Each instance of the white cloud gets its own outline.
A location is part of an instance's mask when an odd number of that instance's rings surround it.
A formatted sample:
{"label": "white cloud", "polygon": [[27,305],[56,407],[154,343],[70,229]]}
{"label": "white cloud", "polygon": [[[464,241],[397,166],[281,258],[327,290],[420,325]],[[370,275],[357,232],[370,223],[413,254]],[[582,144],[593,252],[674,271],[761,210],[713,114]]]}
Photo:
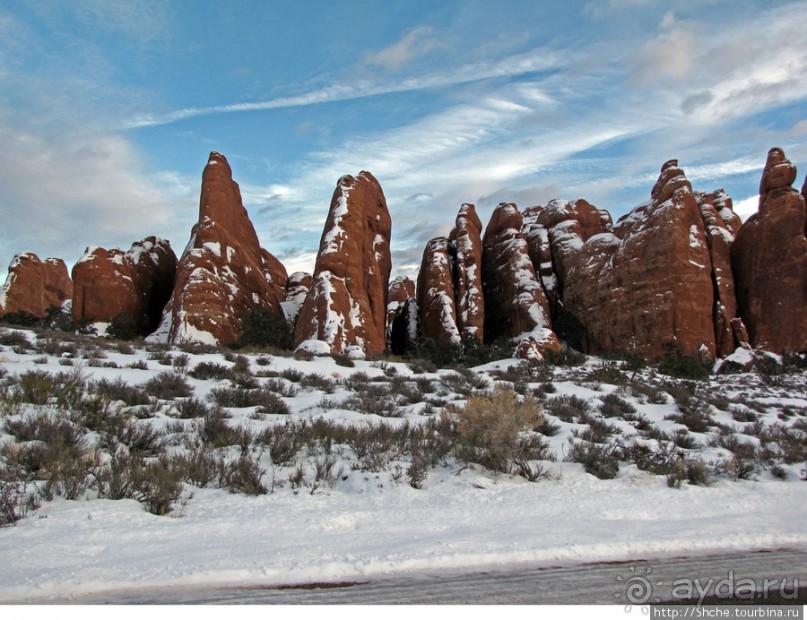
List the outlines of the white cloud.
{"label": "white cloud", "polygon": [[636,83],[643,84],[671,82],[681,82],[690,78],[695,67],[698,54],[702,44],[698,26],[694,23],[678,21],[672,13],[666,13],[659,26],[660,34],[643,44],[632,57],[632,62],[635,66],[633,78]]}
{"label": "white cloud", "polygon": [[755,195],[745,199],[734,202],[733,207],[734,212],[740,217],[742,221],[746,221],[749,217],[758,211],[759,205],[759,195]]}
{"label": "white cloud", "polygon": [[[516,200],[526,206],[554,198],[586,198],[611,211],[615,218],[647,198],[663,161],[677,157],[698,190],[724,186],[731,192],[732,180],[758,175],[769,145],[766,131],[741,133],[730,123],[771,105],[800,99],[807,84],[799,64],[802,53],[799,47],[770,45],[770,40],[788,40],[806,8],[790,6],[786,9],[755,12],[752,20],[728,22],[718,30],[667,14],[645,40],[608,39],[581,42],[570,49],[537,49],[500,59],[410,76],[398,81],[357,81],[311,90],[302,94],[253,103],[193,108],[141,119],[141,124],[158,124],[206,114],[302,106],[387,94],[451,86],[451,103],[394,128],[371,128],[328,140],[328,147],[310,153],[289,176],[275,179],[278,187],[245,186],[244,195],[264,246],[287,261],[310,270],[334,184],[340,176],[368,169],[380,180],[392,212],[396,259],[410,265],[434,230],[451,223],[461,202],[476,202],[483,222],[498,200]],[[425,222],[427,229],[415,231],[403,227],[410,221]],[[757,98],[739,96],[743,85],[756,89]],[[493,77],[518,77],[512,81],[497,80],[493,89],[484,81]],[[607,145],[626,143],[611,154]],[[758,28],[773,38],[753,36]],[[778,92],[764,90],[766,79]],[[397,58],[406,56],[404,45]],[[796,79],[786,79],[791,70]]]}
{"label": "white cloud", "polygon": [[[334,185],[340,176],[368,169],[380,180],[393,215],[395,270],[407,270],[417,263],[425,241],[450,227],[461,202],[475,202],[484,221],[499,200],[514,200],[522,207],[556,198],[584,197],[618,215],[647,197],[663,162],[676,156],[697,189],[709,189],[759,175],[768,146],[782,145],[792,157],[804,134],[804,122],[794,118],[778,135],[754,122],[742,125],[746,116],[807,97],[806,49],[792,44],[807,16],[807,5],[793,4],[781,9],[755,11],[743,21],[726,19],[721,28],[657,15],[645,39],[612,37],[588,38],[487,60],[434,68],[393,80],[390,76],[349,80],[343,77],[321,87],[303,75],[299,85],[286,85],[285,96],[254,102],[194,107],[144,115],[125,124],[128,128],[154,126],[207,115],[299,107],[440,88],[439,97],[425,97],[418,115],[378,125],[370,112],[366,123],[343,136],[335,126],[326,139],[310,131],[305,135],[309,152],[286,167],[273,167],[271,179],[247,178],[237,164],[233,170],[262,243],[292,270],[311,268]],[[0,137],[6,147],[0,158],[0,187],[9,188],[0,200],[0,216],[22,247],[0,246],[5,255],[26,248],[76,258],[86,244],[125,245],[149,233],[170,237],[179,253],[197,214],[199,174],[187,178],[170,171],[155,175],[140,158],[129,133],[99,132],[85,116],[70,122],[71,130],[41,130],[31,118],[0,119]],[[434,34],[426,28],[407,31],[393,46],[356,60],[356,73],[367,76],[369,64],[393,71],[415,66],[421,51],[435,51]],[[591,16],[598,11],[629,11],[661,2],[634,0],[615,0],[588,5]],[[73,116],[92,96],[58,107],[58,121]],[[304,110],[306,119],[297,126],[301,132],[326,121],[314,116],[323,110]],[[25,207],[32,214],[25,225],[10,217]],[[237,150],[238,138],[229,135],[226,143]],[[737,194],[745,197],[755,189],[746,185]],[[738,202],[738,209],[749,208],[751,198]],[[231,162],[245,155],[230,150]],[[64,92],[78,93],[78,82]]]}
{"label": "white cloud", "polygon": [[87,245],[106,245],[112,247],[124,247],[150,234],[170,238],[175,251],[182,252],[191,225],[197,216],[195,201],[176,180],[166,176],[150,175],[129,143],[118,135],[94,132],[47,137],[5,125],[0,128],[0,184],[4,189],[0,207],[5,242],[0,247],[3,257],[22,251],[34,251],[45,256],[58,256],[70,263],[78,259]]}
{"label": "white cloud", "polygon": [[499,61],[474,63],[461,66],[448,71],[438,71],[401,79],[380,81],[360,80],[349,83],[331,85],[293,96],[275,98],[263,101],[231,104],[215,106],[185,108],[165,113],[149,113],[139,115],[124,123],[124,127],[130,129],[168,124],[182,120],[206,115],[245,112],[302,107],[332,102],[355,100],[374,96],[417,91],[464,84],[504,77],[517,77],[531,73],[556,69],[571,62],[568,55],[561,55],[552,50],[541,48],[522,54],[511,56]]}
{"label": "white cloud", "polygon": [[388,70],[399,70],[418,57],[426,55],[436,48],[438,44],[438,40],[433,29],[428,26],[420,26],[409,31],[396,43],[379,51],[365,55],[364,62],[369,65],[375,65]]}

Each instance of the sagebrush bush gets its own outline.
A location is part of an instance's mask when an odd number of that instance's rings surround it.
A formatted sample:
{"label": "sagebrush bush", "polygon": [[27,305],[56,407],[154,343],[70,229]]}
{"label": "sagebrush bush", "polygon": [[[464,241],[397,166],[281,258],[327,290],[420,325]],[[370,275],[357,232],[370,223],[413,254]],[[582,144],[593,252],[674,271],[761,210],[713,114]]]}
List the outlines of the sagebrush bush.
{"label": "sagebrush bush", "polygon": [[392,417],[398,415],[398,410],[397,405],[391,393],[390,386],[385,384],[365,383],[367,384],[358,385],[354,393],[344,400],[339,403],[340,407],[357,411],[361,413],[376,415],[384,417]]}
{"label": "sagebrush bush", "polygon": [[729,407],[729,411],[731,414],[733,419],[738,422],[746,422],[751,423],[756,422],[758,418],[758,414],[749,408],[741,404],[734,404]]}
{"label": "sagebrush bush", "polygon": [[409,361],[408,365],[413,374],[435,373],[438,369],[436,365],[430,360],[417,358]]}
{"label": "sagebrush bush", "polygon": [[313,462],[314,472],[314,478],[310,485],[311,487],[310,493],[313,495],[317,490],[325,488],[333,488],[342,474],[343,470],[342,466],[336,466],[336,460],[334,456],[330,455],[316,457]]}
{"label": "sagebrush bush", "polygon": [[185,419],[202,418],[210,413],[210,407],[203,401],[194,397],[182,399],[176,401],[174,406],[181,419]]}
{"label": "sagebrush bush", "polygon": [[149,404],[151,399],[145,387],[129,385],[122,378],[118,377],[112,380],[103,378],[90,385],[90,390],[96,394],[107,398],[112,401],[121,401],[130,406],[135,406]]}
{"label": "sagebrush bush", "polygon": [[624,385],[628,383],[628,378],[615,364],[604,364],[590,371],[586,376],[586,381],[596,383],[602,383],[614,385]]}
{"label": "sagebrush bush", "polygon": [[644,397],[650,404],[666,404],[668,401],[668,394],[662,389],[657,386],[644,383],[640,381],[633,380],[630,384],[631,392],[639,398]]}
{"label": "sagebrush bush", "polygon": [[708,486],[711,482],[711,477],[708,465],[701,459],[694,459],[686,463],[686,478],[690,485]]}
{"label": "sagebrush bush", "polygon": [[412,460],[406,470],[406,477],[409,484],[412,488],[418,489],[422,489],[424,481],[427,479],[429,462],[425,455],[420,452],[415,452],[412,456]]}
{"label": "sagebrush bush", "polygon": [[164,371],[148,380],[143,386],[146,392],[159,399],[166,400],[172,400],[176,398],[182,398],[191,396],[193,391],[190,385],[183,375],[170,371]]}
{"label": "sagebrush bush", "polygon": [[86,396],[69,411],[67,416],[70,421],[90,432],[97,432],[99,436],[99,447],[108,447],[112,438],[119,434],[125,422],[125,418],[119,405],[113,403],[104,395],[91,394]]}
{"label": "sagebrush bush", "polygon": [[248,358],[244,355],[227,352],[224,356],[225,360],[233,363],[231,370],[235,373],[251,374],[250,363]]}
{"label": "sagebrush bush", "polygon": [[788,465],[807,461],[807,425],[795,423],[789,427],[781,423],[777,422],[768,426],[760,435],[760,441],[766,452],[773,458],[779,459]]}
{"label": "sagebrush bush", "polygon": [[687,427],[691,432],[700,433],[707,433],[716,423],[711,414],[710,405],[704,401],[693,397],[683,402],[679,401],[678,406],[679,412],[667,417],[670,419]]}
{"label": "sagebrush bush", "polygon": [[711,476],[709,466],[701,459],[686,459],[680,456],[671,463],[670,470],[666,475],[666,481],[668,486],[672,488],[680,488],[682,482],[687,481],[690,485],[706,486],[711,483]]}
{"label": "sagebrush bush", "polygon": [[456,424],[457,454],[460,459],[469,462],[477,462],[492,470],[507,473],[511,471],[514,460],[530,449],[533,439],[529,434],[543,422],[540,403],[531,396],[520,398],[513,390],[497,386],[490,396],[471,396],[463,407],[450,407],[446,415]]}
{"label": "sagebrush bush", "polygon": [[100,497],[106,497],[110,499],[134,499],[140,502],[146,510],[156,515],[167,515],[171,510],[174,503],[180,499],[183,490],[182,479],[184,473],[179,460],[174,460],[163,454],[155,459],[147,459],[140,456],[130,456],[124,451],[117,451],[111,458],[108,464],[95,469],[95,478]]}
{"label": "sagebrush bush", "polygon": [[246,452],[226,464],[225,475],[226,486],[231,493],[239,493],[247,495],[265,495],[268,491],[262,480],[266,470],[260,465],[261,453]]}
{"label": "sagebrush bush", "polygon": [[555,366],[577,367],[585,364],[587,358],[585,355],[571,348],[567,347],[560,352],[549,350],[544,354],[545,361],[549,364]]}
{"label": "sagebrush bush", "polygon": [[239,386],[233,387],[220,387],[212,389],[209,394],[209,398],[218,405],[222,407],[232,407],[236,408],[257,407],[260,413],[273,413],[287,415],[291,412],[289,407],[279,396],[268,389],[264,388],[247,389]]}
{"label": "sagebrush bush", "polygon": [[62,444],[70,446],[78,446],[83,440],[81,431],[72,423],[68,419],[40,411],[36,414],[31,414],[15,419],[6,419],[5,423],[6,431],[15,436],[17,442],[37,441],[47,444]]}
{"label": "sagebrush bush", "polygon": [[33,343],[28,339],[27,335],[23,332],[12,330],[0,329],[0,345],[14,348],[16,347],[22,350],[30,350],[34,348]]}
{"label": "sagebrush bush", "polygon": [[55,397],[57,386],[56,378],[45,370],[32,370],[21,373],[17,379],[17,386],[19,398],[21,402],[37,405],[44,405],[48,403],[51,397]]}
{"label": "sagebrush bush", "polygon": [[336,385],[334,381],[318,373],[309,373],[300,379],[300,385],[305,388],[314,389],[322,391],[329,394],[334,393]]}
{"label": "sagebrush bush", "polygon": [[281,371],[279,376],[292,382],[293,383],[297,383],[301,382],[305,375],[303,372],[294,368],[288,368]]}
{"label": "sagebrush bush", "polygon": [[613,445],[592,444],[587,441],[574,441],[570,439],[570,447],[563,460],[582,464],[586,472],[591,474],[601,479],[609,479],[616,478],[619,471],[620,453],[617,447]]}
{"label": "sagebrush bush", "polygon": [[195,422],[195,428],[199,438],[203,443],[216,447],[234,445],[239,442],[235,429],[226,422],[231,415],[220,407],[216,407],[208,412],[202,419]]}
{"label": "sagebrush bush", "polygon": [[357,459],[357,467],[363,471],[377,472],[386,468],[391,460],[402,456],[402,451],[399,442],[393,433],[385,432],[389,428],[385,425],[369,425],[365,427],[353,427],[345,441],[352,450]]}
{"label": "sagebrush bush", "polygon": [[221,380],[230,378],[232,372],[230,367],[214,362],[208,361],[204,361],[195,365],[188,373],[193,378],[201,380],[208,380],[212,379]]}
{"label": "sagebrush bush", "polygon": [[157,456],[161,451],[165,444],[165,435],[149,423],[140,423],[134,420],[129,420],[122,426],[117,437],[120,442],[127,447],[131,455],[146,456]]}
{"label": "sagebrush bush", "polygon": [[182,478],[184,482],[200,488],[211,486],[224,486],[226,475],[226,465],[223,458],[217,455],[208,444],[194,445],[188,452],[175,456],[175,462],[182,472]]}
{"label": "sagebrush bush", "polygon": [[183,490],[181,469],[170,459],[166,455],[162,455],[155,460],[148,461],[142,466],[138,460],[133,461],[139,464],[132,471],[132,479],[133,497],[143,504],[148,511],[156,515],[167,515],[172,509],[174,503],[180,499]]}
{"label": "sagebrush bush", "polygon": [[389,386],[390,393],[399,405],[409,405],[424,402],[425,398],[425,394],[421,389],[419,383],[408,378],[400,376],[395,376],[390,379]]}
{"label": "sagebrush bush", "polygon": [[285,424],[270,426],[256,437],[256,443],[268,448],[272,463],[278,465],[285,465],[291,463],[303,446],[303,432],[305,423],[298,423],[290,422]]}
{"label": "sagebrush bush", "polygon": [[658,439],[656,445],[636,439],[623,443],[621,459],[635,464],[638,469],[657,475],[670,475],[675,469],[676,463],[683,458],[683,454],[675,449],[674,445],[668,440],[664,434],[660,433],[663,439]]}
{"label": "sagebrush bush", "polygon": [[[299,391],[298,387],[294,384],[278,378],[274,378],[266,381],[264,384],[265,389],[284,397],[293,397],[297,395]],[[301,380],[301,385],[306,386]]]}
{"label": "sagebrush bush", "polygon": [[600,409],[601,414],[605,417],[623,417],[627,414],[631,414],[636,413],[636,408],[626,400],[613,392],[600,397],[601,402]]}
{"label": "sagebrush bush", "polygon": [[608,443],[611,435],[616,434],[621,434],[621,430],[617,426],[613,425],[602,419],[591,416],[587,416],[586,420],[587,428],[580,430],[576,429],[572,431],[573,436],[593,443]]}
{"label": "sagebrush bush", "polygon": [[591,402],[573,395],[563,395],[546,400],[544,404],[546,412],[566,422],[575,422],[586,419],[592,408]]}
{"label": "sagebrush bush", "polygon": [[351,368],[355,367],[355,363],[348,355],[344,354],[335,354],[332,356],[336,365],[344,367]]}
{"label": "sagebrush bush", "polygon": [[49,500],[56,494],[64,496],[68,499],[75,499],[81,495],[87,487],[88,470],[98,461],[98,454],[90,448],[81,430],[68,420],[42,413],[17,420],[6,420],[7,431],[14,435],[17,442],[3,445],[0,455],[7,468],[16,472],[17,479],[23,481],[40,481],[44,483],[41,490],[44,497]]}
{"label": "sagebrush bush", "polygon": [[695,438],[689,433],[687,429],[677,429],[671,434],[670,439],[674,445],[682,449],[693,449],[698,447],[698,444]]}

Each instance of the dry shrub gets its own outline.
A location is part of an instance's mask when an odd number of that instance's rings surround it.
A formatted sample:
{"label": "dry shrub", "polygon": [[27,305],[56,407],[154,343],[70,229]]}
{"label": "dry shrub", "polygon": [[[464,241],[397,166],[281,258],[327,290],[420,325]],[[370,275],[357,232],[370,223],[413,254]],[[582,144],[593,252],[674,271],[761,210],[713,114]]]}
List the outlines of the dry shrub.
{"label": "dry shrub", "polygon": [[456,423],[458,457],[464,461],[479,463],[495,471],[510,472],[516,460],[545,457],[543,446],[537,446],[531,431],[543,423],[539,401],[531,396],[521,398],[511,389],[498,385],[490,396],[471,396],[463,408],[449,407],[448,414]]}

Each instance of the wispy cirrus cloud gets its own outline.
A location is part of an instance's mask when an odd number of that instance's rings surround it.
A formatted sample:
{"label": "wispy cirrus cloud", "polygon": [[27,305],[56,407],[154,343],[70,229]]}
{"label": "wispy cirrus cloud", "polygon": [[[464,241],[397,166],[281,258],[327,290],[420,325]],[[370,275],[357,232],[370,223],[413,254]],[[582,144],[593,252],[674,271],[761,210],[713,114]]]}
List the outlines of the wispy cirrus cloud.
{"label": "wispy cirrus cloud", "polygon": [[420,26],[407,31],[399,41],[381,50],[366,54],[363,60],[366,64],[378,66],[387,70],[399,70],[415,59],[428,54],[439,46],[439,40],[433,28],[429,26]]}
{"label": "wispy cirrus cloud", "polygon": [[378,81],[362,79],[346,83],[337,83],[297,95],[285,97],[279,97],[261,101],[212,106],[186,108],[165,113],[144,114],[134,117],[124,124],[124,128],[131,129],[169,124],[183,120],[208,115],[258,111],[309,106],[320,104],[361,99],[375,96],[432,89],[483,81],[498,78],[523,76],[532,73],[550,71],[568,63],[570,59],[550,49],[542,48],[496,61],[466,64],[449,71],[438,71],[394,80],[388,79]]}

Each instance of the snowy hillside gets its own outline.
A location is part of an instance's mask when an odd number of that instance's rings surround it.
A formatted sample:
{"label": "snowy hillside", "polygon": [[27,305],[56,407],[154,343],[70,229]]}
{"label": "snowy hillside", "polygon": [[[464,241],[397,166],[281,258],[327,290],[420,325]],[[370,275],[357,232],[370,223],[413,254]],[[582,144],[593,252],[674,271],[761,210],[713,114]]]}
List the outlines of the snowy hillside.
{"label": "snowy hillside", "polygon": [[[802,515],[807,499],[804,468],[807,455],[807,374],[764,357],[758,372],[719,375],[703,380],[674,379],[652,368],[626,369],[623,362],[564,357],[565,365],[533,365],[508,359],[467,370],[438,370],[423,361],[354,361],[325,357],[311,359],[150,345],[144,347],[0,328],[1,513],[7,526],[0,533],[0,602],[60,600],[98,592],[173,585],[274,584],[359,580],[399,574],[453,572],[496,566],[625,559],[786,546],[807,547]],[[522,409],[541,413],[515,431],[516,443],[497,453],[483,428]],[[472,408],[496,417],[467,433]]]}

